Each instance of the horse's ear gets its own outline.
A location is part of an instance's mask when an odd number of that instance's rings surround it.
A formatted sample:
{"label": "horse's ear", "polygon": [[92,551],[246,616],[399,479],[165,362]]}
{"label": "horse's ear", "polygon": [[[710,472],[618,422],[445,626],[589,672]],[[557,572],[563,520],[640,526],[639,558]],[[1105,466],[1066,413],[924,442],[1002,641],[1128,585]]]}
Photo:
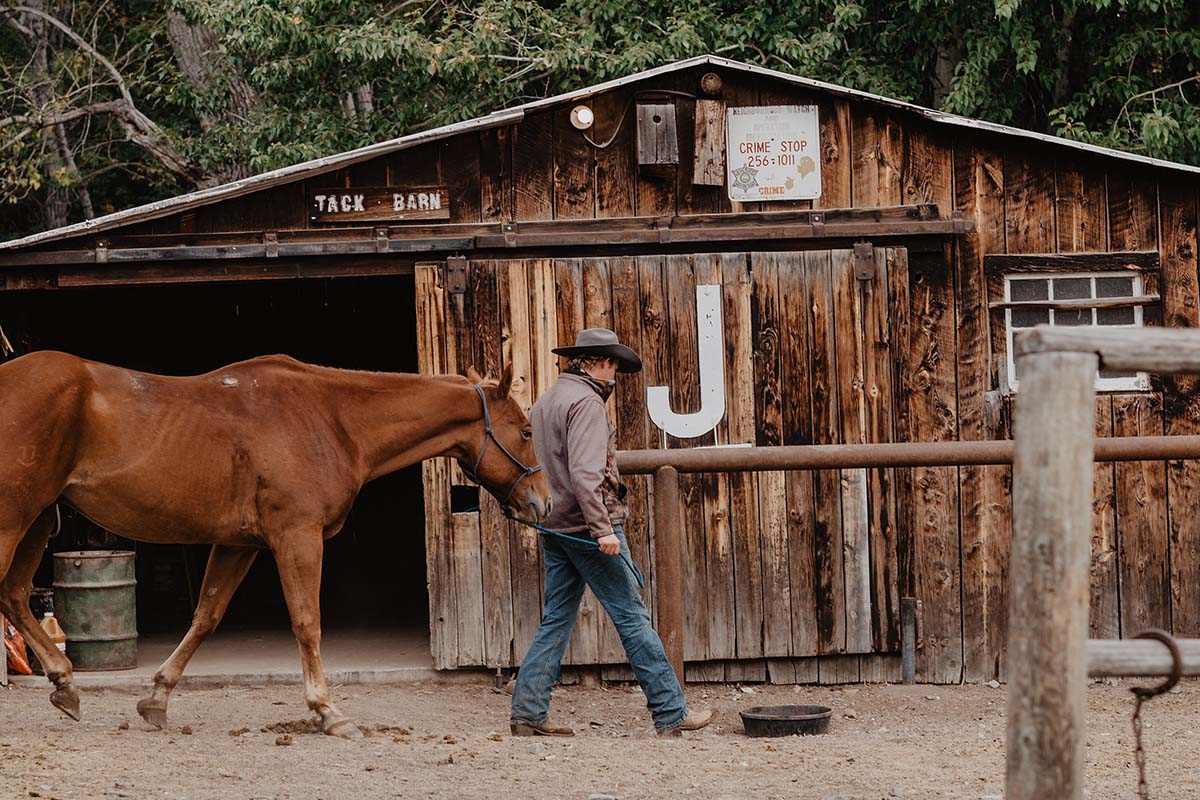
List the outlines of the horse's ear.
{"label": "horse's ear", "polygon": [[473,366],[469,366],[466,373],[466,376],[469,381],[474,384],[479,384],[483,382],[483,378],[478,373]]}
{"label": "horse's ear", "polygon": [[508,396],[512,386],[513,370],[511,362],[505,366],[497,388],[498,395],[504,398]]}

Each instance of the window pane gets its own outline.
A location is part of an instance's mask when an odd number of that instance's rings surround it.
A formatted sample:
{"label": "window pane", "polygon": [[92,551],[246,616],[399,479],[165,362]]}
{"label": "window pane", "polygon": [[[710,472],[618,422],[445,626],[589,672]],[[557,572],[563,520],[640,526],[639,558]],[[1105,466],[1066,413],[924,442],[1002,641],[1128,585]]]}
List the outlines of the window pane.
{"label": "window pane", "polygon": [[1021,279],[1010,281],[1010,301],[1048,300],[1048,281],[1044,279]]}
{"label": "window pane", "polygon": [[1122,308],[1108,308],[1096,310],[1097,318],[1097,324],[1102,325],[1133,325],[1135,321],[1135,312],[1133,307],[1124,307]]}
{"label": "window pane", "polygon": [[1070,310],[1055,310],[1054,315],[1054,324],[1058,326],[1067,326],[1092,325],[1092,309],[1072,309]]}
{"label": "window pane", "polygon": [[1134,295],[1133,284],[1133,277],[1098,277],[1096,280],[1096,297],[1130,297]]}
{"label": "window pane", "polygon": [[1091,280],[1087,278],[1068,278],[1053,280],[1054,299],[1078,299],[1091,297]]}
{"label": "window pane", "polygon": [[1045,309],[1013,309],[1011,312],[1011,324],[1013,328],[1020,328],[1031,327],[1040,324],[1045,324],[1049,323],[1049,312]]}

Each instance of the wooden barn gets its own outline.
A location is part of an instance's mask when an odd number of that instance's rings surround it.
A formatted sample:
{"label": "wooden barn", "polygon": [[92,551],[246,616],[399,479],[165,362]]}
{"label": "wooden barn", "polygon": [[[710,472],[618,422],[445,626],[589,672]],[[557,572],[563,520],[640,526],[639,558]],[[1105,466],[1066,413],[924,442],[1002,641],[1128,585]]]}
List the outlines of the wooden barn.
{"label": "wooden barn", "polygon": [[[526,405],[555,380],[560,366],[549,350],[586,326],[607,325],[642,353],[646,369],[621,383],[612,405],[622,449],[989,440],[1009,437],[1018,382],[1010,356],[1012,330],[1033,325],[1199,326],[1196,221],[1200,170],[961,117],[707,55],[533,103],[0,245],[0,324],[20,349],[55,347],[137,368],[176,374],[213,368],[236,358],[277,351],[341,367],[495,373],[511,362]],[[683,476],[685,652],[690,679],[834,683],[898,679],[900,597],[921,601],[918,679],[931,682],[1003,680],[1011,516],[1010,467],[962,466]],[[448,462],[431,462],[367,491],[344,533],[330,544],[325,591],[326,615],[370,606],[373,618],[404,617],[427,628],[437,668],[518,666],[539,620],[541,574],[536,532],[509,521]],[[1093,637],[1118,637],[1151,625],[1200,637],[1200,463],[1159,461],[1096,465],[1091,624]],[[1101,436],[1200,433],[1197,383],[1131,374],[1100,374],[1096,431]],[[620,641],[589,593],[567,659],[604,676],[624,676]],[[653,599],[652,482],[633,478],[631,543]]]}

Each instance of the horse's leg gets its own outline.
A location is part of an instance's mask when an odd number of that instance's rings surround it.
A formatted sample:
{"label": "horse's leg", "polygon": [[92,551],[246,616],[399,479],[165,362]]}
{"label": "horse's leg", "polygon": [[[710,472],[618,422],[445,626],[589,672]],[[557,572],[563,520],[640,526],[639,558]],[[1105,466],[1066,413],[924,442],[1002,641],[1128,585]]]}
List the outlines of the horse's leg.
{"label": "horse's leg", "polygon": [[75,720],[80,720],[80,704],[78,692],[73,682],[72,666],[64,653],[59,650],[34,617],[29,607],[29,595],[32,579],[56,524],[56,513],[53,504],[40,514],[16,546],[11,562],[6,571],[0,568],[0,606],[25,638],[41,664],[47,677],[56,687],[50,698],[53,705]]}
{"label": "horse's leg", "polygon": [[319,597],[323,550],[323,538],[316,534],[302,534],[284,542],[284,546],[273,549],[295,636],[299,646],[304,676],[306,704],[321,717],[323,730],[327,734],[350,739],[360,738],[362,734],[354,723],[346,717],[333,705],[323,672],[320,656],[320,614]]}
{"label": "horse's leg", "polygon": [[184,638],[154,675],[154,687],[150,696],[137,703],[138,713],[150,724],[160,727],[166,725],[167,707],[170,694],[180,679],[187,664],[200,645],[216,628],[223,616],[234,592],[243,580],[257,553],[258,549],[220,545],[213,545],[203,580],[200,598],[190,626]]}

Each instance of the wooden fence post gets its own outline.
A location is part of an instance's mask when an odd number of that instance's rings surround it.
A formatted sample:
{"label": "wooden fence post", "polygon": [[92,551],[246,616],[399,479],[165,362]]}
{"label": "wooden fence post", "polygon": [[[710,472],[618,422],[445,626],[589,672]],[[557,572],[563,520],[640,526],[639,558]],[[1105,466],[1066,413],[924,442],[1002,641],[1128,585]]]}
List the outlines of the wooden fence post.
{"label": "wooden fence post", "polygon": [[1082,800],[1083,790],[1087,664],[1086,655],[1095,383],[1099,359],[1095,352],[1046,351],[1019,353],[1016,365],[1020,383],[1016,406],[1013,478],[1013,529],[1009,617],[1007,719],[1007,800]]}
{"label": "wooden fence post", "polygon": [[679,472],[673,467],[665,466],[655,470],[654,485],[654,513],[656,604],[658,619],[658,631],[668,658],[682,686],[684,682],[682,546],[681,523],[679,512]]}

